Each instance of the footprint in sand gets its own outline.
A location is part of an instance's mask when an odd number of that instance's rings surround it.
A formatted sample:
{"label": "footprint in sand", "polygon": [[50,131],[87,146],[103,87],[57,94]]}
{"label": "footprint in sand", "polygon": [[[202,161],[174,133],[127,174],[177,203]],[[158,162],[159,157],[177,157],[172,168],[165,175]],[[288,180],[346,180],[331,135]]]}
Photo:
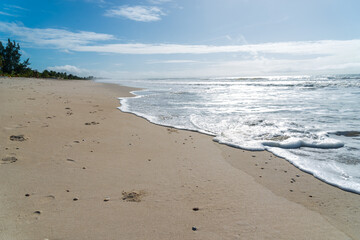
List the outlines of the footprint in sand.
{"label": "footprint in sand", "polygon": [[68,111],[66,113],[68,116],[73,115],[72,109],[70,107],[67,107],[64,109]]}
{"label": "footprint in sand", "polygon": [[24,135],[11,135],[10,138],[11,141],[25,141],[26,139],[25,140]]}
{"label": "footprint in sand", "polygon": [[9,157],[2,158],[2,163],[0,164],[8,164],[16,162],[18,159],[17,158],[13,156],[9,156]]}
{"label": "footprint in sand", "polygon": [[86,125],[95,125],[99,124],[99,122],[91,121],[93,122],[88,122],[84,124]]}
{"label": "footprint in sand", "polygon": [[141,202],[141,198],[144,196],[144,192],[142,191],[133,191],[127,192],[123,191],[122,194],[123,195],[122,200],[129,202]]}
{"label": "footprint in sand", "polygon": [[169,134],[174,133],[178,133],[178,130],[173,128],[167,128],[167,130]]}
{"label": "footprint in sand", "polygon": [[32,196],[36,198],[38,197],[37,202],[41,203],[42,204],[51,202],[55,200],[55,196],[53,195],[41,196],[34,196],[34,195]]}

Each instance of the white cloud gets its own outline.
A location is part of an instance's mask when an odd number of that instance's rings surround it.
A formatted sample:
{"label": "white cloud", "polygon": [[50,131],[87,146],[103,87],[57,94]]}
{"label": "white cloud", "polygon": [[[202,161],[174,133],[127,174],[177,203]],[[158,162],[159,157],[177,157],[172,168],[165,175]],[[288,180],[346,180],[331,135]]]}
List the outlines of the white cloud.
{"label": "white cloud", "polygon": [[15,5],[11,5],[5,4],[3,5],[7,8],[14,9],[16,9],[24,11],[30,11],[28,9]]}
{"label": "white cloud", "polygon": [[79,75],[82,76],[89,75],[90,71],[86,69],[82,69],[75,66],[69,65],[66,65],[62,66],[58,66],[48,67],[47,69],[52,71],[61,72],[65,72],[69,74]]}
{"label": "white cloud", "polygon": [[0,31],[7,33],[14,36],[20,37],[22,41],[27,42],[43,47],[52,47],[66,50],[70,50],[78,46],[86,45],[97,41],[101,41],[115,39],[114,36],[107,34],[102,34],[91,32],[81,31],[77,32],[73,32],[61,29],[45,28],[47,29],[32,28],[28,28],[24,26],[14,23],[0,22]]}
{"label": "white cloud", "polygon": [[147,1],[151,4],[162,4],[170,2],[172,2],[172,0],[149,0]]}
{"label": "white cloud", "polygon": [[84,52],[112,53],[123,54],[137,54],[141,55],[152,54],[204,54],[227,53],[246,53],[298,55],[342,55],[347,54],[351,56],[356,55],[360,50],[360,39],[348,40],[332,40],[310,41],[279,42],[255,44],[229,45],[196,45],[174,44],[152,44],[134,43],[130,44],[126,43],[122,44],[98,44],[102,41],[116,40],[114,35],[83,31],[73,32],[67,30],[50,28],[43,29],[37,28],[30,28],[14,23],[0,22],[0,31],[16,37],[20,37],[21,41],[46,48],[50,47],[65,50]]}
{"label": "white cloud", "polygon": [[123,17],[136,21],[147,22],[157,21],[161,20],[161,16],[164,16],[165,14],[159,7],[153,6],[120,6],[120,7],[112,9],[106,11],[105,16],[114,17],[120,16]]}
{"label": "white cloud", "polygon": [[193,45],[171,44],[144,44],[140,43],[130,44],[116,44],[94,45],[79,45],[72,50],[78,51],[91,52],[113,53],[124,54],[203,54],[226,53],[257,53],[303,55],[326,55],[346,53],[352,53],[353,51],[360,52],[360,42],[359,38],[354,40],[331,40],[302,42],[281,42],[257,44],[237,45],[225,45],[221,46],[209,45]]}
{"label": "white cloud", "polygon": [[16,15],[11,14],[4,12],[0,11],[0,15],[9,16],[15,17]]}
{"label": "white cloud", "polygon": [[198,61],[192,60],[187,60],[180,59],[176,60],[165,60],[161,61],[155,60],[146,62],[149,64],[174,64],[191,63],[198,63]]}

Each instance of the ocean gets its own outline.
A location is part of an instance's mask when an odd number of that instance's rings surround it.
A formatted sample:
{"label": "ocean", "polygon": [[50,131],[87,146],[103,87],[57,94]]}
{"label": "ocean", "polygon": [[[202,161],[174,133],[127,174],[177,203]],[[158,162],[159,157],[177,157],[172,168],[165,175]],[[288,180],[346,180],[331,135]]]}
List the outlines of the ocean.
{"label": "ocean", "polygon": [[212,135],[217,142],[243,149],[255,151],[265,150],[285,159],[302,170],[311,174],[325,182],[351,192],[360,193],[360,75],[324,75],[320,76],[280,76],[268,77],[180,78],[161,78],[130,80],[108,79],[99,81],[119,84],[145,89],[133,92],[137,97],[120,99],[120,111],[133,113],[157,124],[196,131]]}

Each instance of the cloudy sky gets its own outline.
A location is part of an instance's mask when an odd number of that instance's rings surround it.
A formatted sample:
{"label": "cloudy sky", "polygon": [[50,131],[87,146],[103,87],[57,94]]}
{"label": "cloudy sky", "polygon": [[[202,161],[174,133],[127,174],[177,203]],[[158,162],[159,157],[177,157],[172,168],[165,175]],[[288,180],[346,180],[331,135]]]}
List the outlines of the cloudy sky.
{"label": "cloudy sky", "polygon": [[349,73],[360,73],[360,1],[354,0],[138,0],[0,0],[0,41],[4,42],[9,38],[20,43],[24,58],[30,58],[32,68],[40,70],[48,69],[73,73],[84,76],[89,75],[120,78],[238,76],[291,75]]}

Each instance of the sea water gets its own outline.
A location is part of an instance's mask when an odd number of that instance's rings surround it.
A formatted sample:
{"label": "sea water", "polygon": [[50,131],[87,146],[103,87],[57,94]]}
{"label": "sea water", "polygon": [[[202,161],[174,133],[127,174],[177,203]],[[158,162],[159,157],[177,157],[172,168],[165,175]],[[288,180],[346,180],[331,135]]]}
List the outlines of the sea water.
{"label": "sea water", "polygon": [[267,150],[287,160],[299,168],[328,183],[349,191],[360,193],[360,75],[330,75],[328,76],[293,76],[246,78],[242,77],[222,78],[193,78],[121,80],[112,79],[103,81],[116,83],[141,88],[145,90],[133,92],[137,97],[120,99],[121,105],[120,109],[125,112],[130,112],[143,117],[156,124],[191,130],[213,135],[215,141],[248,150]]}

